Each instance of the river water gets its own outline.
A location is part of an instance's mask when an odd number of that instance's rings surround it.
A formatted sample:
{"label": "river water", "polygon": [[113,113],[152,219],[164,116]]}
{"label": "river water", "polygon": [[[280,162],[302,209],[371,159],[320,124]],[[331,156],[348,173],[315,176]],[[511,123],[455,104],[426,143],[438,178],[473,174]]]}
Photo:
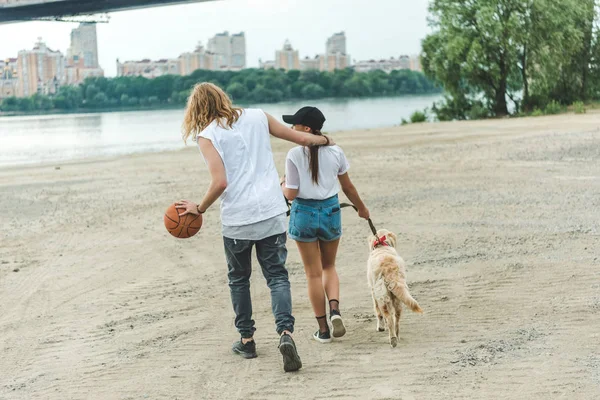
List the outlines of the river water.
{"label": "river water", "polygon": [[[48,163],[135,153],[177,149],[183,147],[180,131],[183,114],[182,110],[169,110],[95,113],[91,114],[68,114],[37,116],[9,117],[0,117],[0,166],[10,166],[41,163]],[[319,107],[327,118],[323,131],[327,132],[384,127],[398,125],[403,118],[407,119],[415,111],[429,107],[442,97],[438,95],[385,98],[355,99],[339,100],[322,100],[306,102],[293,102],[253,105],[277,117],[295,112],[299,108],[307,104]]]}

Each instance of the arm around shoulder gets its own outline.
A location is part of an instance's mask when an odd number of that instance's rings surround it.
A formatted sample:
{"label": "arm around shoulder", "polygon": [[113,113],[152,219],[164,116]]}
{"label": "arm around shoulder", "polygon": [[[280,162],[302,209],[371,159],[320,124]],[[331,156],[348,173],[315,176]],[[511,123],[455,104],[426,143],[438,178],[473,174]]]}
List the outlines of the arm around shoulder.
{"label": "arm around shoulder", "polygon": [[269,114],[265,113],[267,117],[269,130],[270,134],[278,138],[303,146],[327,145],[330,141],[323,136],[319,136],[304,132],[296,131],[286,126]]}

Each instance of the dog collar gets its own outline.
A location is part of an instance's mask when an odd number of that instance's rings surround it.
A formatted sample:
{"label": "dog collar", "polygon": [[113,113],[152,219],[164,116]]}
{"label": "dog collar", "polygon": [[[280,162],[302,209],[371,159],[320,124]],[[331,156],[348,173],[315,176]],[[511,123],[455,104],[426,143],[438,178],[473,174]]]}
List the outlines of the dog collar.
{"label": "dog collar", "polygon": [[375,241],[374,239],[373,247],[375,248],[383,246],[385,246],[389,247],[389,245],[387,242],[387,238],[385,235],[380,238],[376,236]]}

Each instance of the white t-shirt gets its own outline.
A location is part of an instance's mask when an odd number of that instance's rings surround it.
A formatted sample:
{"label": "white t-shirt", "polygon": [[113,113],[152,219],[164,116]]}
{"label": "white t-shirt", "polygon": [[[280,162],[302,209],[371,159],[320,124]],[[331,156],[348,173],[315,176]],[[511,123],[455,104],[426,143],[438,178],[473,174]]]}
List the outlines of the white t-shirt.
{"label": "white t-shirt", "polygon": [[350,167],[343,151],[338,145],[333,146],[326,146],[320,147],[318,152],[319,162],[318,185],[313,184],[309,160],[309,149],[301,146],[295,147],[288,152],[286,163],[286,187],[290,189],[298,189],[297,198],[316,200],[323,200],[331,197],[339,193],[340,189],[338,180],[338,176],[347,173]]}
{"label": "white t-shirt", "polygon": [[248,225],[267,220],[286,212],[287,208],[279,182],[279,178],[273,158],[267,116],[261,109],[245,109],[231,129],[219,127],[215,120],[198,135],[210,140],[221,157],[225,168],[227,179],[227,188],[221,196],[221,220],[223,225],[234,227]]}

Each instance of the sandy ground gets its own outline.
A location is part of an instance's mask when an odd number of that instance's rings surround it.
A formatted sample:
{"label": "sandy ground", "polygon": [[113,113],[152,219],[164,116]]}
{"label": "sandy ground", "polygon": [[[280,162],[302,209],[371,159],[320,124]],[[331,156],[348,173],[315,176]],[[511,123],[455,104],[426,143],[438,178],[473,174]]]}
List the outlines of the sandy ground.
{"label": "sandy ground", "polygon": [[[209,180],[197,149],[87,162],[0,170],[0,399],[324,399],[337,398],[378,399],[596,399],[600,397],[600,114],[495,121],[437,124],[334,134],[352,162],[351,176],[370,207],[376,224],[399,233],[399,250],[407,261],[409,287],[426,314],[403,313],[399,347],[391,350],[385,333],[376,333],[366,273],[368,225],[349,210],[344,210],[344,234],[338,266],[342,286],[341,306],[350,333],[328,346],[310,340],[316,324],[310,310],[303,271],[295,245],[289,242],[289,267],[297,324],[295,338],[305,367],[298,373],[284,374],[264,279],[256,268],[252,280],[259,358],[245,361],[229,353],[236,336],[228,291],[217,208],[208,212],[202,232],[188,241],[171,238],[162,226],[162,212],[177,198],[200,199]],[[278,166],[283,166],[287,143],[274,143]]]}

